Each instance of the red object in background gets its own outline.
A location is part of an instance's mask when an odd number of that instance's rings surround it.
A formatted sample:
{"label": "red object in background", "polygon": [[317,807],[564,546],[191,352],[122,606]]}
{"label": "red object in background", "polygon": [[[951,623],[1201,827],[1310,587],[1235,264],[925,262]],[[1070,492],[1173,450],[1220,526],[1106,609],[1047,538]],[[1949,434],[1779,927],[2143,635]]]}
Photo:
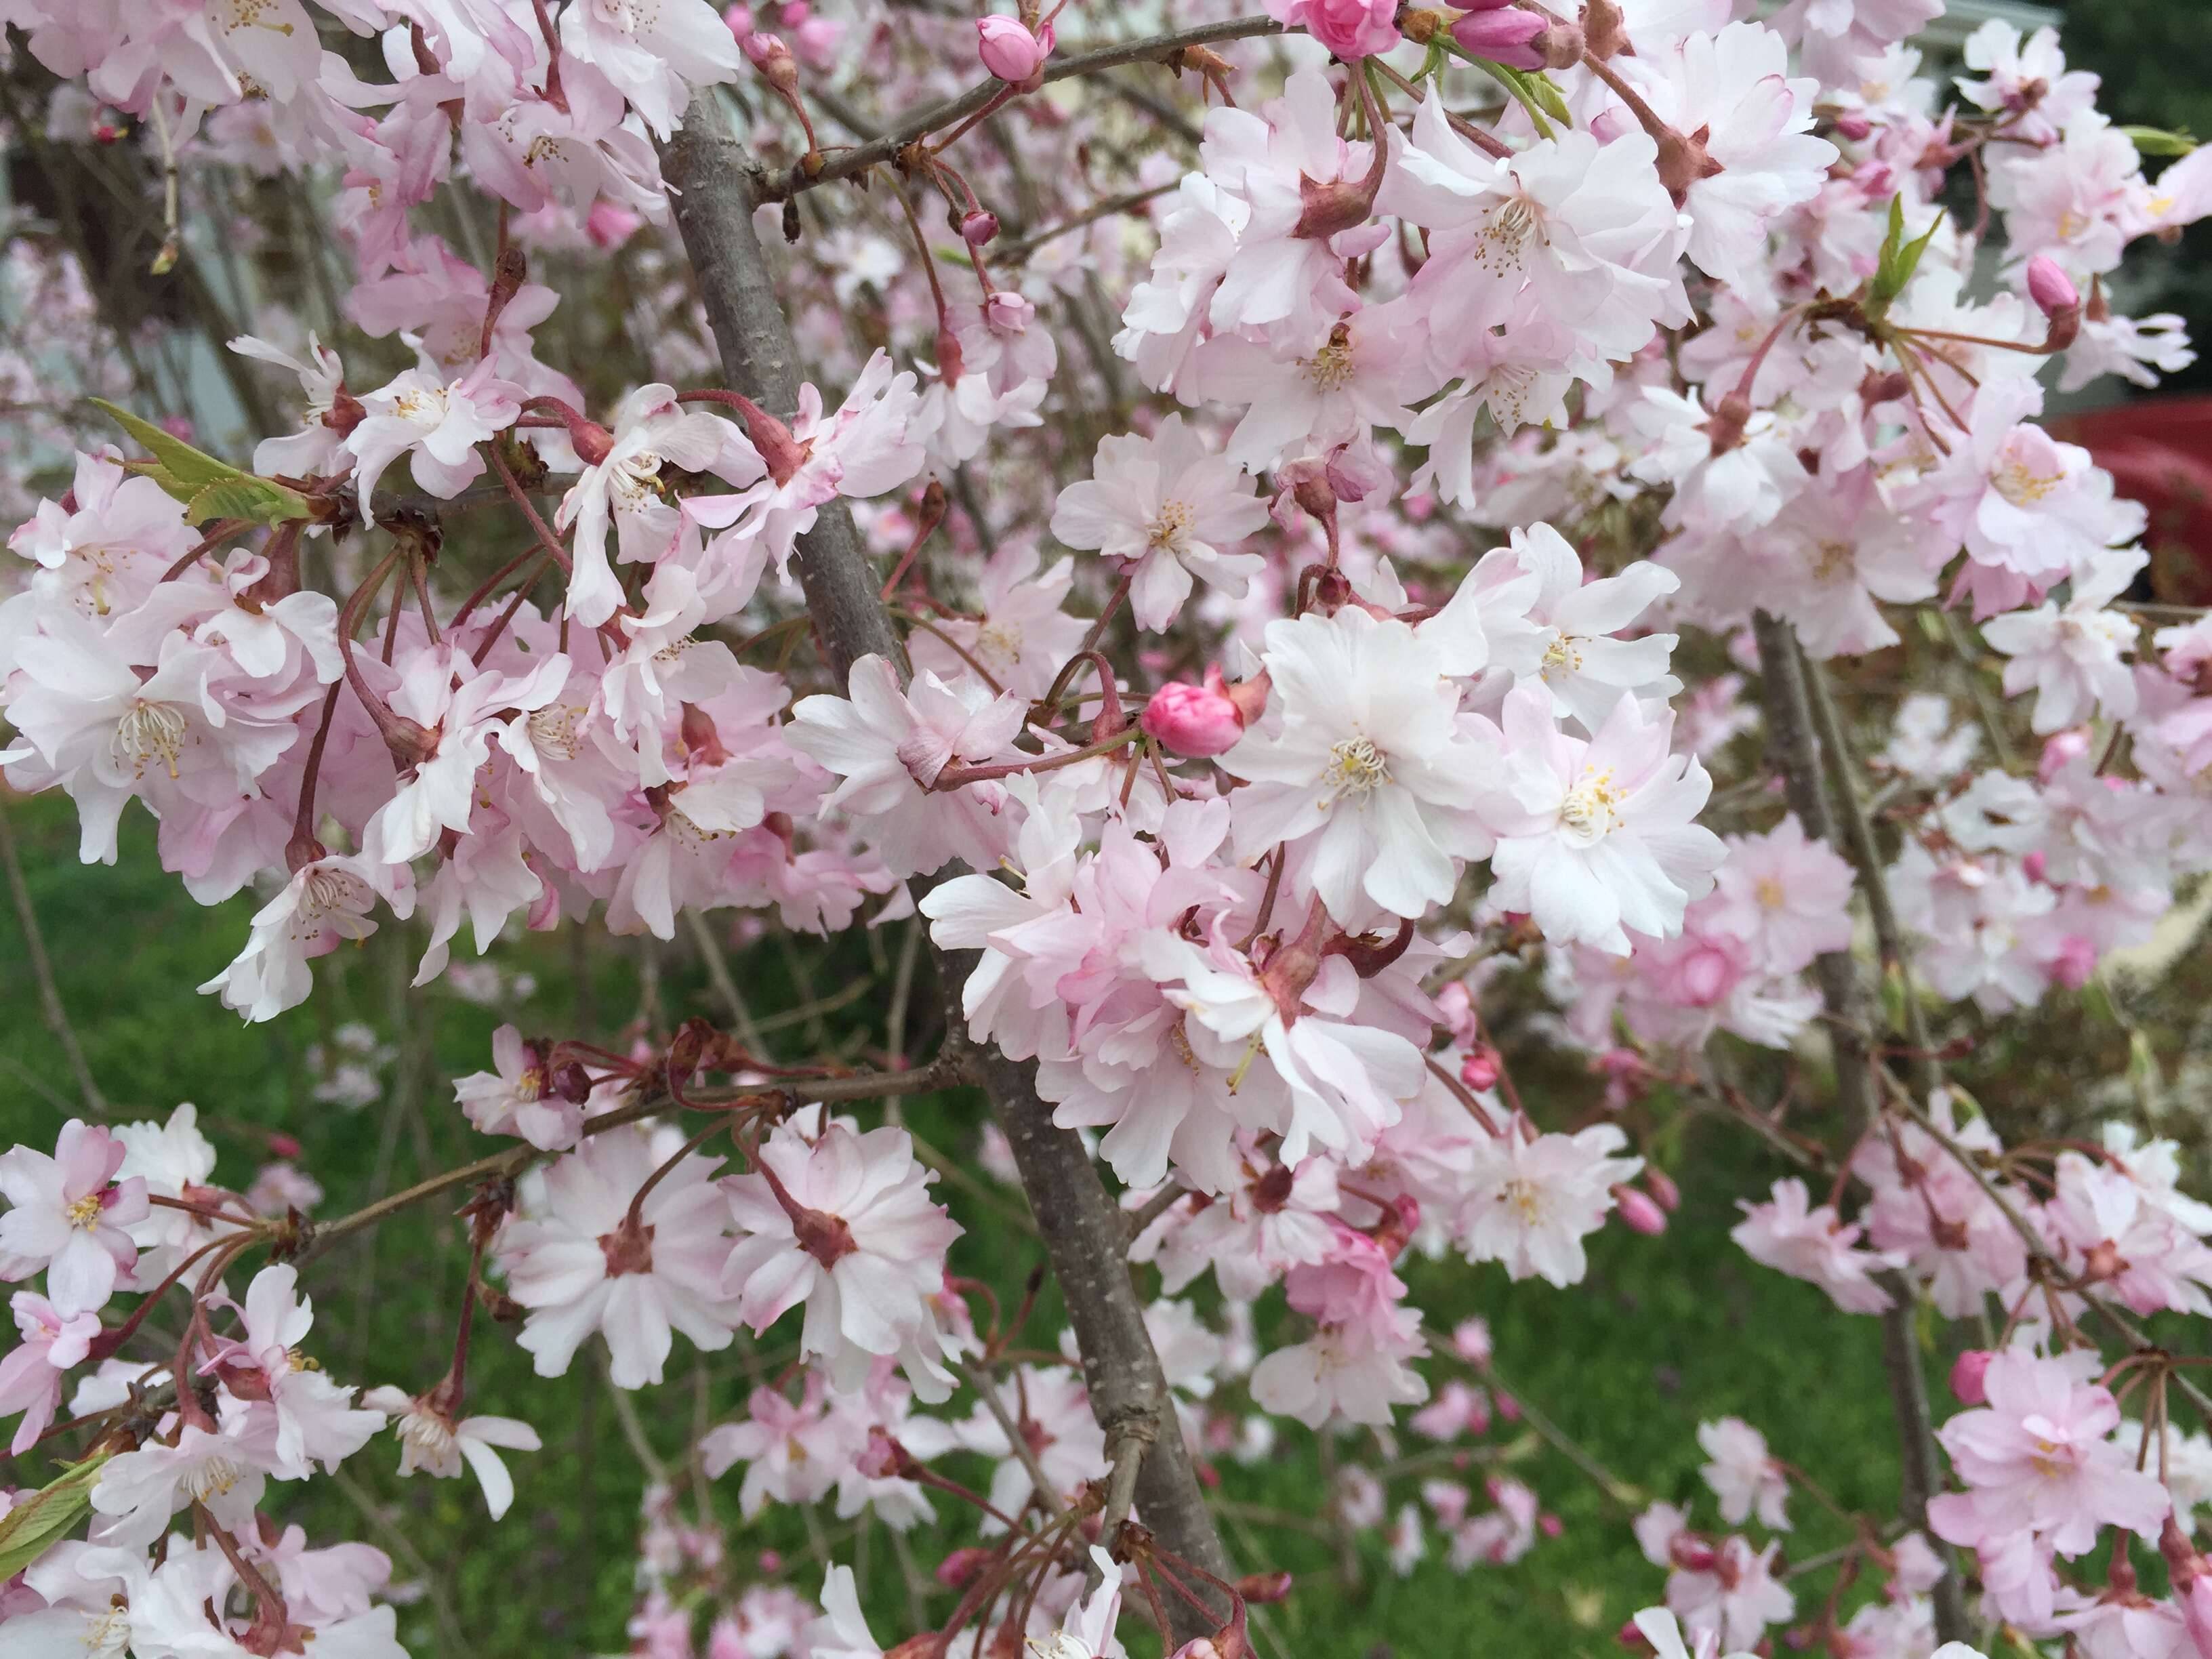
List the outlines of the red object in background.
{"label": "red object in background", "polygon": [[2150,515],[2144,543],[2153,555],[2148,574],[2157,599],[2188,606],[2212,605],[2212,398],[2145,398],[2091,412],[2056,417],[2047,423],[2056,437],[2083,446],[2113,477],[2117,494],[2143,504]]}

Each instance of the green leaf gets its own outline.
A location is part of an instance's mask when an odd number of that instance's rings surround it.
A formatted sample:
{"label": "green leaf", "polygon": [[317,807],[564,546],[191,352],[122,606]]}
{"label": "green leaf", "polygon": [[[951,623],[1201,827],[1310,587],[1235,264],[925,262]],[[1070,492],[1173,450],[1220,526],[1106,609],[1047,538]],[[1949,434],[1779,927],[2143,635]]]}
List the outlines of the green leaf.
{"label": "green leaf", "polygon": [[2142,125],[2122,125],[2118,130],[2133,143],[2141,155],[2178,156],[2188,155],[2199,147],[2199,142],[2185,129],[2172,131]]}
{"label": "green leaf", "polygon": [[1869,316],[1879,320],[1909,283],[1930,240],[1944,221],[1940,209],[1924,233],[1909,243],[1904,240],[1905,224],[1901,197],[1893,199],[1888,228],[1863,307]]}
{"label": "green leaf", "polygon": [[1521,71],[1478,56],[1444,35],[1438,35],[1433,43],[1457,58],[1484,70],[1504,87],[1528,114],[1539,137],[1548,139],[1553,137],[1552,128],[1529,84],[1529,78]]}
{"label": "green leaf", "polygon": [[68,1468],[46,1487],[20,1502],[0,1518],[0,1580],[14,1577],[72,1532],[88,1510],[94,1479],[108,1457],[104,1454]]}
{"label": "green leaf", "polygon": [[104,399],[94,397],[90,401],[119,425],[160,462],[159,483],[182,499],[210,484],[247,476],[237,469],[183,442],[162,428]]}
{"label": "green leaf", "polygon": [[1561,125],[1571,128],[1573,125],[1572,115],[1559,88],[1544,71],[1524,72],[1524,78],[1532,94],[1541,107]]}
{"label": "green leaf", "polygon": [[209,484],[193,494],[187,504],[187,521],[198,525],[216,519],[241,519],[272,526],[291,520],[310,519],[313,510],[307,498],[297,491],[258,477],[242,475]]}

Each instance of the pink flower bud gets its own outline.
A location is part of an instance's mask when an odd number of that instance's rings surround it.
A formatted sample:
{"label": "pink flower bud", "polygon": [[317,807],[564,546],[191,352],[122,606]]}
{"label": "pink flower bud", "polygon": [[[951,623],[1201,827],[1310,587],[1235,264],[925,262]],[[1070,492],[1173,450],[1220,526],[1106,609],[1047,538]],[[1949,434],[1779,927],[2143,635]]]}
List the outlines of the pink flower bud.
{"label": "pink flower bud", "polygon": [[867,1443],[856,1459],[854,1467],[860,1474],[871,1480],[890,1479],[897,1474],[902,1461],[901,1449],[896,1442],[877,1427],[872,1430]]}
{"label": "pink flower bud", "polygon": [[1620,1219],[1632,1231],[1649,1237],[1659,1236],[1666,1231],[1666,1212],[1644,1192],[1617,1183],[1610,1190],[1616,1201]]}
{"label": "pink flower bud", "polygon": [[1580,63],[1586,51],[1586,37],[1582,28],[1576,24],[1560,23],[1548,26],[1534,44],[1546,70],[1563,70]]}
{"label": "pink flower bud", "polygon": [[981,1547],[967,1547],[952,1551],[940,1562],[933,1575],[939,1583],[945,1588],[956,1590],[965,1589],[989,1564],[993,1558],[992,1553]]}
{"label": "pink flower bud", "polygon": [[754,16],[750,6],[742,3],[732,3],[723,13],[723,21],[732,34],[742,43],[753,31]]}
{"label": "pink flower bud", "polygon": [[2047,738],[2038,761],[2038,781],[2046,784],[2069,763],[2088,754],[2094,740],[2088,728],[2077,726],[2063,729]]}
{"label": "pink flower bud", "polygon": [[1470,1051],[1462,1062],[1460,1070],[1461,1079],[1468,1087],[1479,1092],[1495,1087],[1503,1073],[1502,1058],[1496,1048],[1487,1044],[1479,1044]]}
{"label": "pink flower bud", "polygon": [[811,9],[805,0],[787,0],[779,13],[780,21],[786,28],[798,28],[811,15]]}
{"label": "pink flower bud", "polygon": [[1542,67],[1542,53],[1534,43],[1547,26],[1545,18],[1531,11],[1510,9],[1468,14],[1452,27],[1453,40],[1473,55],[1516,68],[1533,70]]}
{"label": "pink flower bud", "polygon": [[2029,296],[2047,318],[2079,307],[2081,297],[2074,283],[2055,260],[2046,256],[2038,256],[2029,260],[2027,270],[2027,287]]}
{"label": "pink flower bud", "polygon": [[1237,1587],[1238,1595],[1248,1603],[1273,1604],[1284,1601],[1291,1592],[1293,1583],[1291,1573],[1278,1571],[1246,1575],[1239,1580]]}
{"label": "pink flower bud", "polygon": [[1226,752],[1242,737],[1244,723],[1234,702],[1215,690],[1176,681],[1162,687],[1148,702],[1139,722],[1144,730],[1173,754],[1194,757],[1213,757]]}
{"label": "pink flower bud", "polygon": [[796,61],[785,43],[774,33],[757,31],[746,37],[743,44],[745,54],[765,79],[779,90],[788,93],[797,86],[798,74]]}
{"label": "pink flower bud", "polygon": [[1961,1353],[1954,1363],[1949,1376],[1949,1386],[1955,1397],[1968,1407],[1978,1407],[1986,1403],[1984,1377],[1994,1356],[1990,1351],[1969,1350]]}
{"label": "pink flower bud", "polygon": [[1291,20],[1300,23],[1336,57],[1348,62],[1388,50],[1398,44],[1401,36],[1395,21],[1397,9],[1395,0],[1300,0]]}
{"label": "pink flower bud", "polygon": [[980,58],[986,70],[1005,82],[1018,86],[1030,82],[1038,76],[1054,47],[1054,32],[1048,24],[1035,35],[1016,18],[994,15],[977,20]]}
{"label": "pink flower bud", "polygon": [[1537,1525],[1547,1538],[1556,1539],[1562,1534],[1564,1528],[1563,1522],[1556,1514],[1547,1512],[1539,1515]]}
{"label": "pink flower bud", "polygon": [[1846,114],[1836,118],[1833,129],[1837,136],[1849,142],[1862,142],[1872,134],[1873,124],[1863,115]]}
{"label": "pink flower bud", "polygon": [[1679,1208],[1680,1199],[1680,1188],[1664,1172],[1653,1166],[1647,1166],[1643,1176],[1646,1188],[1661,1207],[1671,1213]]}
{"label": "pink flower bud", "polygon": [[268,1149],[273,1157],[282,1159],[298,1159],[302,1151],[300,1142],[290,1135],[279,1133],[270,1133],[267,1138]]}
{"label": "pink flower bud", "polygon": [[2070,934],[2061,939],[2055,957],[2050,964],[2056,980],[2068,988],[2078,990],[2087,984],[2095,972],[2099,954],[2095,943],[2088,938],[2077,934]]}
{"label": "pink flower bud", "polygon": [[1478,1316],[1463,1320],[1453,1328],[1450,1339],[1451,1348],[1458,1357],[1478,1369],[1486,1368],[1492,1357],[1492,1341],[1486,1322]]}
{"label": "pink flower bud", "polygon": [[998,235],[1000,226],[996,216],[986,210],[978,210],[964,215],[960,226],[963,240],[969,247],[981,247],[988,244]]}

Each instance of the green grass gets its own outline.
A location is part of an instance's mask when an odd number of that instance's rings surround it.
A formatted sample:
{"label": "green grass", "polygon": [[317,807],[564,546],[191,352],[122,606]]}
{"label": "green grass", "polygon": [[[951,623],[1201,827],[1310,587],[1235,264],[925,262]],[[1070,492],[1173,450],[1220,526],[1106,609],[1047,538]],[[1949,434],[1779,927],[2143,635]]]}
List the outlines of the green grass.
{"label": "green grass", "polygon": [[[534,1031],[612,1036],[638,1007],[640,954],[634,942],[599,939],[580,963],[567,937],[502,944],[494,958],[537,976],[526,1004],[487,1010],[442,989],[404,990],[414,953],[389,933],[323,961],[311,1003],[268,1026],[248,1028],[196,990],[243,942],[251,899],[203,910],[155,864],[147,819],[131,813],[117,868],[81,867],[68,803],[43,799],[8,806],[61,989],[94,1075],[122,1117],[152,1115],[194,1100],[223,1155],[217,1178],[243,1186],[260,1160],[260,1130],[298,1136],[333,1215],[489,1149],[451,1106],[449,1077],[487,1065],[489,1032],[505,1018]],[[1689,1197],[1666,1237],[1651,1241],[1612,1228],[1593,1241],[1589,1281],[1567,1292],[1452,1261],[1411,1266],[1417,1295],[1437,1327],[1479,1313],[1492,1322],[1499,1372],[1626,1483],[1714,1520],[1697,1478],[1696,1424],[1728,1413],[1746,1417],[1848,1506],[1888,1511],[1897,1474],[1874,1322],[1837,1314],[1818,1291],[1753,1267],[1725,1241],[1735,1197],[1771,1179],[1756,1152],[1717,1129],[1689,1136],[1674,1171]],[[495,1326],[476,1346],[469,1408],[520,1416],[539,1427],[546,1450],[513,1459],[519,1499],[503,1525],[488,1524],[471,1483],[396,1480],[388,1438],[348,1465],[355,1496],[328,1482],[271,1489],[270,1510],[320,1538],[405,1539],[400,1578],[430,1571],[441,1592],[402,1611],[401,1634],[419,1656],[463,1652],[489,1659],[623,1650],[642,1474],[594,1366],[543,1382]],[[1240,1566],[1289,1568],[1298,1588],[1267,1615],[1273,1659],[1344,1656],[1612,1656],[1618,1624],[1661,1588],[1616,1509],[1569,1462],[1512,1425],[1489,1436],[1565,1526],[1518,1565],[1453,1571],[1432,1538],[1431,1557],[1407,1580],[1389,1575],[1378,1546],[1362,1545],[1358,1584],[1342,1583],[1333,1544],[1291,1529],[1240,1523],[1230,1534]],[[427,1205],[314,1261],[307,1279],[322,1313],[309,1346],[341,1380],[422,1389],[436,1380],[465,1265],[450,1205]],[[0,1143],[49,1141],[75,1085],[39,1010],[13,906],[0,905],[0,951],[12,993],[1,1001]],[[679,1453],[696,1408],[727,1415],[746,1387],[736,1353],[697,1358],[679,1340],[666,1389],[638,1400],[644,1429],[665,1455]],[[308,1049],[349,1019],[370,1022],[400,1051],[384,1101],[357,1111],[314,1102]],[[1277,1456],[1255,1468],[1224,1465],[1220,1492],[1240,1504],[1312,1514],[1322,1481],[1316,1438],[1289,1424]],[[1016,1298],[1038,1247],[954,1190],[951,1202],[969,1229],[952,1264]],[[803,1551],[805,1534],[788,1515],[738,1522],[733,1475],[715,1498],[739,1578],[762,1547]],[[763,1014],[805,1000],[775,939],[734,958],[750,1002]],[[940,1148],[970,1156],[981,1107],[957,1094],[915,1103],[913,1121]],[[714,1010],[705,987],[681,952],[669,951],[659,986],[663,1019]],[[903,1599],[879,1536],[868,1595],[878,1636],[904,1634]],[[875,970],[872,954],[850,941],[814,973],[816,994]],[[1843,1535],[1800,1497],[1796,1547],[1809,1554]],[[884,1006],[873,994],[828,1018],[848,1039]],[[1049,1291],[1029,1338],[1044,1346],[1058,1329]],[[381,1530],[364,1522],[356,1496],[390,1517]],[[794,1571],[804,1589],[819,1582],[810,1563]],[[1346,1457],[1371,1455],[1365,1439],[1346,1443]]]}

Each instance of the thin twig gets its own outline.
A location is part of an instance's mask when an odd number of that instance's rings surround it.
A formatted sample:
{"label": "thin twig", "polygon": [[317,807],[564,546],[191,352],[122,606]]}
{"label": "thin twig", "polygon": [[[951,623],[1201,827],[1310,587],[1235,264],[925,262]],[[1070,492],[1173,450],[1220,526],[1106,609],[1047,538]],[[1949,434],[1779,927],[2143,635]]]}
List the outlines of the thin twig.
{"label": "thin twig", "polygon": [[[980,112],[1006,90],[1006,84],[993,76],[963,93],[903,119],[876,138],[828,159],[815,173],[796,165],[769,192],[772,198],[780,198],[863,172],[880,163],[895,161],[902,151],[932,133],[949,129]],[[1284,26],[1261,15],[1202,24],[1073,55],[1048,62],[1042,72],[1039,85],[1145,61],[1164,61],[1189,46],[1281,33]]]}
{"label": "thin twig", "polygon": [[12,899],[24,937],[26,951],[47,1025],[53,1034],[73,1074],[88,1114],[102,1118],[112,1109],[92,1073],[61,997],[23,872],[9,811],[0,805],[0,862],[3,860]]}

